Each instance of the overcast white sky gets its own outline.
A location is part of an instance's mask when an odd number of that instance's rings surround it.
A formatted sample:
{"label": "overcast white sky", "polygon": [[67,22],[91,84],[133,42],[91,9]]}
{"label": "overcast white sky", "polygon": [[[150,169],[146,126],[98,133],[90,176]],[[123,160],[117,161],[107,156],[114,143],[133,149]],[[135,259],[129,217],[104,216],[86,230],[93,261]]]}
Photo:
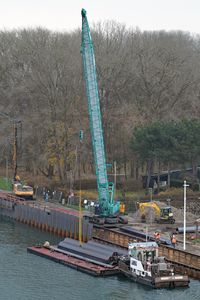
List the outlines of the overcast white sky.
{"label": "overcast white sky", "polygon": [[129,27],[138,27],[142,30],[179,30],[188,31],[192,33],[200,33],[200,0],[81,0],[0,0],[0,29],[15,29],[41,26],[53,30],[66,31],[75,29],[81,26],[81,17],[80,12],[82,7],[86,9],[89,23],[107,20],[113,20],[124,23]]}

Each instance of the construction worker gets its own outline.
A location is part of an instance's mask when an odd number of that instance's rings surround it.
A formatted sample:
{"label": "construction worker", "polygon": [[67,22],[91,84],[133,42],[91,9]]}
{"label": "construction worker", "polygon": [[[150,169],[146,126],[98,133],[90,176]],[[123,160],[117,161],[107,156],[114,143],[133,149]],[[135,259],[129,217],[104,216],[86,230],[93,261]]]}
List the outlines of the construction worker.
{"label": "construction worker", "polygon": [[156,231],[154,234],[155,241],[159,244],[160,242],[160,236],[161,238],[160,233],[161,232]]}
{"label": "construction worker", "polygon": [[120,213],[124,214],[125,212],[125,204],[122,202],[120,205]]}
{"label": "construction worker", "polygon": [[173,233],[171,237],[171,243],[173,247],[174,249],[175,247],[177,242],[176,235]]}
{"label": "construction worker", "polygon": [[147,261],[147,271],[151,271],[151,258],[149,257]]}
{"label": "construction worker", "polygon": [[48,202],[49,198],[48,190],[47,192],[46,190],[45,197],[45,202]]}

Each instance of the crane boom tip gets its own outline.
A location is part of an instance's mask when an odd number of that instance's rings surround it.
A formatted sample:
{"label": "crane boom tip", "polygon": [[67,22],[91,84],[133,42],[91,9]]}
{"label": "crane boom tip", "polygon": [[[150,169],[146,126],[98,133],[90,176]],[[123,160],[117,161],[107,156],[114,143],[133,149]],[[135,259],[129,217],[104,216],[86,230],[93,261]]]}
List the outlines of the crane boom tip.
{"label": "crane boom tip", "polygon": [[86,10],[84,9],[82,9],[81,12],[82,17],[86,17]]}

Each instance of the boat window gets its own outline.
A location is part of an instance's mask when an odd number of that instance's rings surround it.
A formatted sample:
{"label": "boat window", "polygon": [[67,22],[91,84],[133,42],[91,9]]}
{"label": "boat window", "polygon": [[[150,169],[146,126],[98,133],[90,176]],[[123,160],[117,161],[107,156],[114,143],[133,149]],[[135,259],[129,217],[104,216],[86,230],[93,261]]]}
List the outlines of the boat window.
{"label": "boat window", "polygon": [[129,252],[130,256],[135,257],[136,257],[136,255],[137,251],[134,249],[136,248],[129,250]]}
{"label": "boat window", "polygon": [[138,260],[142,261],[142,253],[140,251],[137,256],[138,258]]}

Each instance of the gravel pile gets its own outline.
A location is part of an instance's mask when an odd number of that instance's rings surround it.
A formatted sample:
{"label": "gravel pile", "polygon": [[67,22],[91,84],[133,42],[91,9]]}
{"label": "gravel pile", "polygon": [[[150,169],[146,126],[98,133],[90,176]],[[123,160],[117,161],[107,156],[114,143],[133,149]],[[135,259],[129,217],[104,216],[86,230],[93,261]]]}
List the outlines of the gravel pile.
{"label": "gravel pile", "polygon": [[189,211],[195,215],[199,218],[200,216],[200,200],[193,202],[189,202],[187,206],[188,211]]}
{"label": "gravel pile", "polygon": [[[188,205],[187,206],[186,221],[189,222],[193,222],[198,218],[200,218],[200,202],[198,206],[197,203],[191,203]],[[171,206],[176,222],[182,222],[183,220],[184,215],[183,208],[178,208]],[[130,218],[131,216],[133,218],[135,222],[141,222],[141,214],[139,210],[138,210],[134,213],[130,214]],[[155,214],[154,209],[150,209],[149,207],[149,213],[148,211],[149,218],[155,219]],[[159,207],[163,207],[167,206],[167,204],[163,202],[157,201],[156,202]],[[148,217],[147,218],[148,220]]]}
{"label": "gravel pile", "polygon": [[[171,206],[174,217],[174,219],[177,221],[175,222],[179,222],[183,221],[184,213],[183,208],[176,208],[172,206]],[[190,211],[188,207],[187,206],[186,217],[186,221],[191,222],[192,222],[196,220],[198,216],[194,214]],[[161,207],[165,206],[167,205],[162,202],[157,201],[157,204]]]}

